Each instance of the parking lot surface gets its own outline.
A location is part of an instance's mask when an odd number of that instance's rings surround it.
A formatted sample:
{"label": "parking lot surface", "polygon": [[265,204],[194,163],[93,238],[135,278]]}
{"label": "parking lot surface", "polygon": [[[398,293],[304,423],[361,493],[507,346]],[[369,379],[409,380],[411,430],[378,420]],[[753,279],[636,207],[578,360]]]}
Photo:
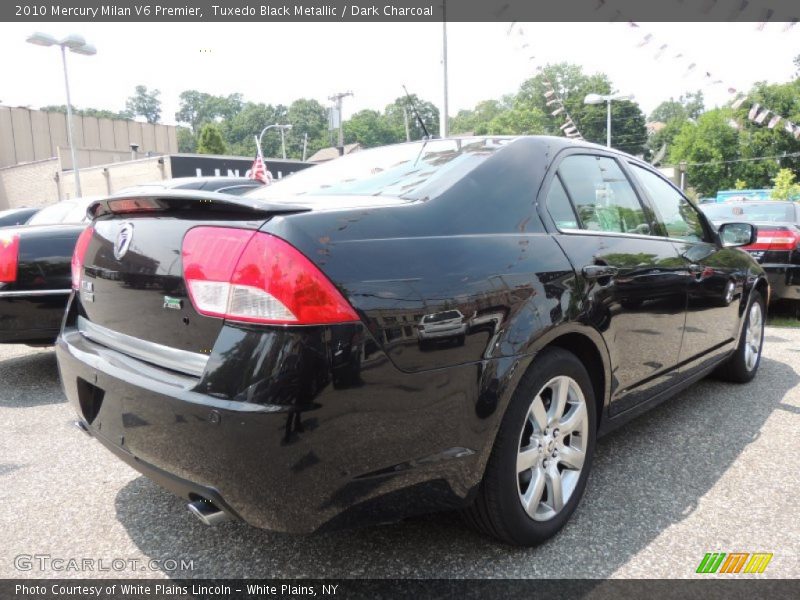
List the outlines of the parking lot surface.
{"label": "parking lot surface", "polygon": [[[534,550],[503,547],[466,529],[454,513],[430,515],[390,525],[300,537],[266,532],[233,522],[209,529],[186,512],[185,504],[135,472],[71,425],[74,417],[61,392],[53,350],[0,345],[0,524],[0,577],[388,577],[593,578],[620,577],[675,578],[692,577],[705,552],[771,552],[775,555],[762,577],[796,577],[800,571],[800,526],[798,522],[800,466],[797,438],[800,431],[800,330],[768,328],[760,373],[754,382],[744,387],[707,379],[600,441],[585,498],[572,519],[557,537]],[[60,570],[40,567],[51,559],[92,559],[95,570]]]}

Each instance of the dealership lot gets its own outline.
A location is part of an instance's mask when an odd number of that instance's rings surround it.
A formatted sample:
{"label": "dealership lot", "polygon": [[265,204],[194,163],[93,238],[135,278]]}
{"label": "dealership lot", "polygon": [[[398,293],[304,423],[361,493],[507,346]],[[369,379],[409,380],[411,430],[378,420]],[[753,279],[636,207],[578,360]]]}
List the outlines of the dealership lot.
{"label": "dealership lot", "polygon": [[[800,330],[767,328],[761,371],[752,385],[738,386],[707,379],[600,441],[586,496],[577,512],[559,536],[542,546],[527,550],[504,547],[470,532],[454,514],[430,515],[391,525],[299,537],[263,532],[235,522],[207,529],[187,513],[183,501],[161,490],[72,426],[73,413],[61,394],[53,350],[13,346],[0,347],[0,503],[0,577],[165,576],[226,577],[690,577],[706,552],[771,552],[775,554],[763,577],[791,577],[800,572],[800,527],[796,520],[800,482],[800,454],[795,449],[800,425]],[[94,571],[39,569],[54,559],[89,559]]]}

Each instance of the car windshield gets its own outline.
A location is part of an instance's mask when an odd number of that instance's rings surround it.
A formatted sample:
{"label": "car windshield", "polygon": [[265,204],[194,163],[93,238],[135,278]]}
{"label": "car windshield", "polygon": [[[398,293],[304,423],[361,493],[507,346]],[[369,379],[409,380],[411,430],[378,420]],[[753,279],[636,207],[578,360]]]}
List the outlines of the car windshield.
{"label": "car windshield", "polygon": [[275,184],[254,190],[247,197],[274,201],[291,201],[292,197],[313,195],[322,196],[387,196],[413,200],[428,198],[446,190],[512,138],[463,138],[459,139],[433,140],[388,146],[357,152],[314,167],[297,172]]}
{"label": "car windshield", "polygon": [[794,207],[791,203],[777,202],[769,203],[721,203],[700,205],[700,209],[713,221],[785,222],[795,222]]}

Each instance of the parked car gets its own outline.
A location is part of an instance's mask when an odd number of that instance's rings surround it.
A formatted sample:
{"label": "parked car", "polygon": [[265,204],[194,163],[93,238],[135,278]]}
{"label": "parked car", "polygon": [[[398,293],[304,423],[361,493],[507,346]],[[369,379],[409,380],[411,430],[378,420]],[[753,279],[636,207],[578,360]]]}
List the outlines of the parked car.
{"label": "parked car", "polygon": [[755,243],[744,247],[766,271],[770,287],[770,300],[800,300],[800,205],[794,202],[770,200],[766,201],[728,201],[700,207],[708,218],[717,226],[730,221],[750,222],[757,226],[758,235]]}
{"label": "parked car", "polygon": [[424,344],[432,341],[443,340],[454,341],[460,345],[464,343],[467,330],[467,323],[463,314],[458,310],[446,310],[424,316],[417,326],[418,332],[418,339],[420,344]]}
{"label": "parked car", "polygon": [[[752,224],[728,222],[715,231],[702,213],[657,171],[633,157],[599,146],[552,137],[480,137],[417,142],[362,151],[297,173],[279,184],[238,197],[211,200],[205,192],[138,193],[97,202],[89,209],[95,218],[76,246],[71,298],[56,349],[64,389],[83,429],[134,468],[186,499],[189,509],[207,525],[235,517],[260,528],[301,533],[458,507],[477,529],[511,544],[532,545],[553,536],[573,513],[585,489],[597,438],[714,371],[729,381],[750,382],[759,367],[768,284],[762,267],[737,247],[754,241]],[[465,334],[465,345],[439,344],[432,351],[410,342],[431,305],[479,319]],[[138,284],[125,284],[126,275],[136,272]]]}
{"label": "parked car", "polygon": [[[34,345],[52,345],[57,337],[71,288],[71,261],[76,242],[88,223],[87,207],[99,197],[61,201],[43,209],[31,218],[26,226],[14,229],[3,229],[0,233],[0,343],[24,343]],[[238,195],[262,186],[261,182],[239,177],[194,177],[171,179],[128,188],[128,192],[139,190],[155,195],[170,190],[200,190],[210,193],[215,197],[220,194]],[[136,272],[127,272],[122,280],[128,285],[139,285],[141,279]],[[145,261],[141,269],[152,267],[152,263]]]}
{"label": "parked car", "polygon": [[148,190],[153,191],[165,189],[180,189],[209,191],[234,195],[242,195],[264,185],[261,181],[243,177],[223,176],[200,176],[196,177],[184,177],[162,180],[133,186],[119,191],[119,195],[138,190]]}
{"label": "parked car", "polygon": [[76,240],[87,224],[87,207],[99,197],[89,197],[62,201],[39,210],[24,226],[3,228],[0,232],[0,343],[22,343],[34,345],[52,345],[57,337],[71,288],[70,261]]}
{"label": "parked car", "polygon": [[16,208],[0,211],[0,228],[12,226],[25,225],[31,217],[33,217],[39,210],[39,208]]}

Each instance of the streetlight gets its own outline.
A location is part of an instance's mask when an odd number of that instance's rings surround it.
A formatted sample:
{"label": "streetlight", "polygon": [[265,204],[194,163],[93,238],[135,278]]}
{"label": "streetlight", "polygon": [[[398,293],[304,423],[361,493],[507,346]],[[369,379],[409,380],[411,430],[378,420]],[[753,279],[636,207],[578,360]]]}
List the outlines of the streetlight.
{"label": "streetlight", "polygon": [[293,129],[291,124],[280,125],[282,124],[273,124],[265,127],[261,132],[258,138],[259,145],[260,147],[264,133],[268,130],[273,128],[277,128],[280,130],[281,136],[282,151],[283,159],[286,160],[285,131]]}
{"label": "streetlight", "polygon": [[606,101],[607,105],[607,141],[606,146],[610,148],[611,146],[611,102],[615,100],[629,100],[633,99],[633,95],[623,95],[619,94],[603,95],[592,93],[586,96],[584,100],[584,104],[600,104]]}
{"label": "streetlight", "polygon": [[71,34],[60,40],[48,34],[37,32],[29,36],[26,41],[32,44],[40,46],[60,46],[61,52],[67,102],[67,130],[75,182],[75,190],[78,197],[82,197],[78,164],[73,140],[72,125],[72,114],[66,57],[66,48],[74,53],[86,56],[96,55],[96,48],[92,45],[87,43],[83,37],[77,34]]}

